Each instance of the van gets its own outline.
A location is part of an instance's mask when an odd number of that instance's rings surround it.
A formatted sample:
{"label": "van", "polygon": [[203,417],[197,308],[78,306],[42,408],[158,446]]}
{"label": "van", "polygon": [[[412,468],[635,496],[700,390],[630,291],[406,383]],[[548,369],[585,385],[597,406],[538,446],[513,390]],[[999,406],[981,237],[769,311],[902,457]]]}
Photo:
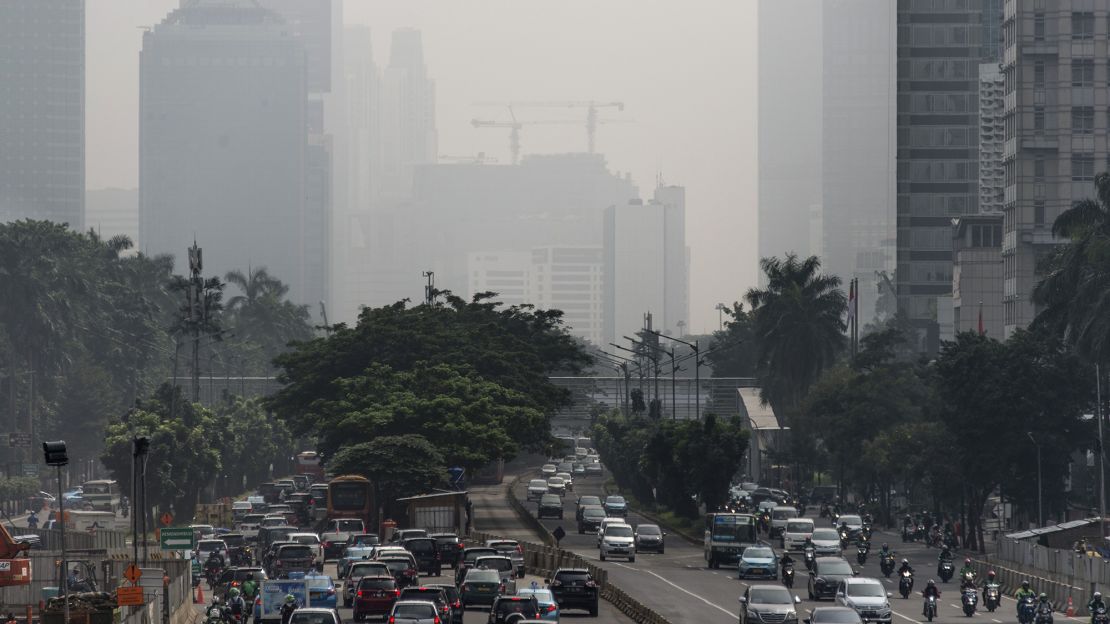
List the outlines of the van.
{"label": "van", "polygon": [[90,505],[92,510],[114,512],[120,507],[120,493],[118,483],[113,480],[94,480],[83,483],[81,499]]}
{"label": "van", "polygon": [[232,516],[235,523],[240,522],[243,518],[251,513],[252,509],[251,503],[247,501],[236,501],[232,503]]}
{"label": "van", "polygon": [[771,519],[770,536],[772,539],[779,536],[785,528],[786,524],[789,519],[797,518],[799,514],[796,508],[789,506],[774,506],[771,511]]}
{"label": "van", "polygon": [[814,520],[809,518],[794,518],[786,521],[781,537],[781,546],[783,550],[802,550],[806,539],[811,536],[814,530],[815,526]]}

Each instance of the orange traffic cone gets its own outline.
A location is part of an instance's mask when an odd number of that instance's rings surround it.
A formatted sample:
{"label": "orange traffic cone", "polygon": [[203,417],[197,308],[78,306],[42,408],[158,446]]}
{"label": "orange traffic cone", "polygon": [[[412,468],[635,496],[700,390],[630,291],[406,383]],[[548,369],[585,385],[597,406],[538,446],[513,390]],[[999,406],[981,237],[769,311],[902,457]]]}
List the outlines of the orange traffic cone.
{"label": "orange traffic cone", "polygon": [[1075,617],[1075,610],[1072,597],[1069,595],[1067,602],[1066,615],[1068,617]]}
{"label": "orange traffic cone", "polygon": [[203,583],[199,584],[198,583],[195,601],[196,604],[204,604],[205,600],[203,592]]}

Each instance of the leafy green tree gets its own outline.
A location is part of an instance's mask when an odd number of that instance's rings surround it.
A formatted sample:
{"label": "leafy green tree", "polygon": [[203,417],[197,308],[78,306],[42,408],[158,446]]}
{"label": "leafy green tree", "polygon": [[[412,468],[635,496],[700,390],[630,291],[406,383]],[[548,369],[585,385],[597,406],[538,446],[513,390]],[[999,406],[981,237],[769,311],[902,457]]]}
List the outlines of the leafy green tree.
{"label": "leafy green tree", "polygon": [[283,422],[268,415],[260,398],[227,397],[227,401],[215,407],[214,428],[215,438],[213,442],[220,449],[221,465],[221,474],[225,476],[222,494],[228,496],[238,495],[246,488],[253,487],[271,478],[270,465],[282,465],[282,461],[297,452],[291,435]]}
{"label": "leafy green tree", "polygon": [[734,302],[730,308],[722,310],[729,320],[725,322],[723,330],[715,331],[706,351],[705,358],[712,368],[712,376],[717,377],[755,377],[757,373],[757,357],[758,350],[753,329],[753,315],[745,310],[742,302]]}
{"label": "leafy green tree", "polygon": [[816,382],[822,372],[833,365],[844,344],[844,318],[847,302],[837,276],[820,274],[820,261],[815,255],[801,261],[795,254],[788,254],[783,258],[763,258],[761,268],[767,279],[767,288],[749,290],[744,297],[751,309],[752,329],[758,349],[757,358],[762,396],[780,416],[788,419],[800,404],[811,385]]}
{"label": "leafy green tree", "polygon": [[289,287],[268,273],[264,266],[257,269],[249,269],[245,275],[240,271],[230,271],[225,277],[227,284],[235,287],[240,292],[227,300],[227,319],[233,344],[258,347],[248,358],[250,372],[269,375],[273,369],[273,358],[287,350],[289,344],[308,340],[314,337],[307,305],[296,305],[286,299]]}
{"label": "leafy green tree", "polygon": [[421,494],[446,485],[446,466],[440,459],[439,448],[418,434],[378,436],[371,441],[343,447],[329,463],[329,469],[336,474],[357,474],[368,478],[374,485],[378,501],[383,505],[388,517],[397,517],[402,508],[396,504],[396,499]]}

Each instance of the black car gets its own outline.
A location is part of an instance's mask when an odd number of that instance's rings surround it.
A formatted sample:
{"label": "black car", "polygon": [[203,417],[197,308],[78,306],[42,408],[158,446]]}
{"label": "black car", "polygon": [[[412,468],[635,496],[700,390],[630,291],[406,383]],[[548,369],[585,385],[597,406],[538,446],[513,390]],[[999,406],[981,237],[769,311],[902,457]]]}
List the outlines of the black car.
{"label": "black car", "polygon": [[808,585],[808,593],[810,601],[822,598],[834,598],[838,584],[844,579],[853,577],[856,573],[846,559],[839,557],[818,557],[814,559],[813,567],[810,573]]}
{"label": "black car", "polygon": [[537,518],[552,517],[563,518],[563,510],[562,499],[556,494],[543,494],[538,504]]}
{"label": "black car", "polygon": [[455,584],[459,585],[465,577],[466,570],[473,565],[477,558],[487,556],[494,556],[498,554],[496,549],[488,547],[470,547],[463,550],[460,561],[456,566],[455,579]]}
{"label": "black car", "polygon": [[450,622],[444,624],[462,624],[464,611],[462,607],[461,600],[458,588],[454,585],[448,584],[433,584],[426,587],[438,588],[443,590],[446,597],[451,606],[451,610],[452,617]]}
{"label": "black car", "polygon": [[453,619],[452,607],[452,603],[443,589],[439,587],[424,586],[406,588],[401,591],[398,601],[417,600],[432,602],[435,604],[440,615],[441,621],[449,621]]}
{"label": "black car", "polygon": [[598,611],[599,589],[588,569],[570,568],[557,569],[548,586],[561,610],[575,608],[587,610],[591,616],[597,617]]}
{"label": "black car", "polygon": [[451,566],[452,568],[456,567],[460,559],[460,556],[465,545],[458,535],[451,533],[437,533],[429,535],[429,537],[435,539],[440,553],[442,564]]}
{"label": "black car", "polygon": [[588,533],[595,533],[599,530],[601,521],[607,517],[606,513],[601,506],[590,505],[581,510],[581,515],[577,524],[578,534]]}
{"label": "black car", "polygon": [[429,537],[418,537],[406,540],[401,544],[405,549],[412,553],[417,563],[417,567],[418,571],[426,572],[434,576],[440,576],[442,565],[441,554],[436,539]]}
{"label": "black car", "polygon": [[418,569],[414,566],[408,558],[394,557],[383,557],[377,561],[386,565],[390,573],[394,578],[399,588],[404,588],[417,583],[419,574]]}
{"label": "black car", "polygon": [[862,621],[858,613],[853,609],[846,607],[817,607],[811,611],[810,617],[804,619],[805,624],[862,624]]}
{"label": "black car", "polygon": [[[509,596],[503,595],[496,597],[489,611],[488,624],[505,624],[511,616],[513,622],[519,619],[532,620],[539,619],[539,607],[535,596]],[[523,618],[518,618],[516,614],[523,616]]]}
{"label": "black car", "polygon": [[581,520],[583,510],[588,506],[602,506],[602,501],[599,496],[591,495],[585,495],[578,498],[576,508],[576,520]]}

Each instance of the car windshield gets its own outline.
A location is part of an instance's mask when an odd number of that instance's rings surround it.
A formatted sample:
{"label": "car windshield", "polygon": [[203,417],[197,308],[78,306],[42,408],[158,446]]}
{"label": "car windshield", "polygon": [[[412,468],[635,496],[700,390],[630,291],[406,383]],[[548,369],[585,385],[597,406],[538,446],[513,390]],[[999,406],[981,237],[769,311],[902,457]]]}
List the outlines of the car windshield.
{"label": "car windshield", "polygon": [[534,613],[536,609],[532,601],[528,599],[517,599],[507,598],[498,601],[496,612],[500,614],[519,613]]}
{"label": "car windshield", "polygon": [[624,504],[626,503],[625,499],[621,496],[608,496],[605,501],[606,504]]}
{"label": "car windshield", "polygon": [[336,520],[336,530],[342,532],[363,531],[363,524],[361,520]]}
{"label": "car windshield", "polygon": [[392,560],[384,562],[391,573],[394,573],[404,571],[411,567],[411,562],[404,560]]}
{"label": "car windshield", "polygon": [[546,504],[561,505],[561,499],[556,495],[544,495],[541,499],[541,503]]}
{"label": "car windshield", "polygon": [[552,477],[548,479],[548,486],[560,486],[565,484],[564,480],[560,477]]}
{"label": "car windshield", "polygon": [[604,510],[591,508],[583,511],[583,517],[593,519],[606,517]]}
{"label": "car windshield", "polygon": [[495,549],[489,548],[483,548],[479,549],[472,549],[467,551],[465,555],[464,561],[473,563],[477,558],[497,554]]}
{"label": "car windshield", "polygon": [[493,558],[486,558],[480,559],[476,562],[477,567],[503,571],[510,571],[514,569],[514,565],[509,559],[501,557],[495,557]]}
{"label": "car windshield", "polygon": [[305,577],[308,588],[327,589],[332,587],[333,583],[330,577]]}
{"label": "car windshield", "polygon": [[820,565],[820,575],[852,575],[853,571],[851,567],[846,561],[840,560],[831,560],[833,561],[822,562]]}
{"label": "car windshield", "polygon": [[279,558],[308,558],[312,557],[312,550],[306,546],[288,546],[282,547],[279,553]]}
{"label": "car windshield", "polygon": [[847,514],[839,516],[837,523],[838,525],[847,523],[846,524],[850,526],[858,525],[862,525],[862,521],[861,517],[857,515],[852,515]]}
{"label": "car windshield", "polygon": [[600,505],[601,503],[600,497],[596,496],[582,496],[577,503],[580,505]]}
{"label": "car windshield", "polygon": [[292,538],[300,544],[309,545],[315,545],[320,543],[318,536],[314,535],[298,535]]}
{"label": "car windshield", "polygon": [[815,529],[811,536],[811,540],[817,541],[822,540],[826,541],[833,540],[839,540],[839,536],[834,529],[823,529]]}
{"label": "car windshield", "polygon": [[770,548],[756,547],[750,547],[744,550],[743,555],[744,558],[752,559],[763,558],[773,558],[773,553]]}
{"label": "car windshield", "polygon": [[422,603],[414,604],[397,604],[394,609],[393,616],[403,618],[410,618],[414,619],[427,618],[432,618],[437,616],[436,609],[433,604]]}
{"label": "car windshield", "polygon": [[372,564],[357,564],[351,567],[349,574],[350,577],[354,577],[369,576],[379,574],[388,574],[386,565],[378,563]]}
{"label": "car windshield", "polygon": [[816,610],[813,615],[812,620],[813,624],[858,624],[862,621],[855,610],[847,609],[826,609]]}
{"label": "car windshield", "polygon": [[798,516],[797,510],[792,508],[787,509],[774,509],[772,512],[772,519],[777,519],[779,520],[793,518]]}
{"label": "car windshield", "polygon": [[750,592],[749,603],[754,604],[792,604],[793,600],[788,590],[781,587],[753,587]]}
{"label": "car windshield", "polygon": [[384,578],[379,577],[375,578],[363,578],[358,585],[359,589],[368,590],[383,590],[387,589],[391,590],[395,588],[395,581],[391,578]]}
{"label": "car windshield", "polygon": [[655,525],[639,525],[637,528],[637,532],[642,535],[661,535],[661,531],[659,527]]}
{"label": "car windshield", "polygon": [[530,487],[545,488],[547,484],[547,482],[543,480],[539,479],[531,480],[529,485]]}
{"label": "car windshield", "polygon": [[806,522],[788,522],[786,528],[786,532],[791,533],[804,533],[813,531],[813,524],[810,522]]}
{"label": "car windshield", "polygon": [[633,537],[633,531],[631,527],[627,526],[621,526],[608,526],[605,531],[605,536],[612,537]]}
{"label": "car windshield", "polygon": [[475,569],[467,573],[465,580],[465,582],[485,582],[500,583],[500,575],[496,570],[480,569]]}
{"label": "car windshield", "polygon": [[534,596],[538,602],[545,603],[554,602],[554,598],[550,590],[544,589],[529,589],[531,588],[518,591],[518,595],[523,596]]}
{"label": "car windshield", "polygon": [[331,612],[313,612],[295,611],[290,620],[290,624],[335,624],[335,620]]}
{"label": "car windshield", "polygon": [[847,587],[847,595],[854,597],[885,597],[885,590],[879,583],[862,582],[860,583],[849,583]]}
{"label": "car windshield", "polygon": [[755,526],[750,516],[719,515],[713,518],[712,533],[712,539],[720,541],[750,543],[756,541]]}

